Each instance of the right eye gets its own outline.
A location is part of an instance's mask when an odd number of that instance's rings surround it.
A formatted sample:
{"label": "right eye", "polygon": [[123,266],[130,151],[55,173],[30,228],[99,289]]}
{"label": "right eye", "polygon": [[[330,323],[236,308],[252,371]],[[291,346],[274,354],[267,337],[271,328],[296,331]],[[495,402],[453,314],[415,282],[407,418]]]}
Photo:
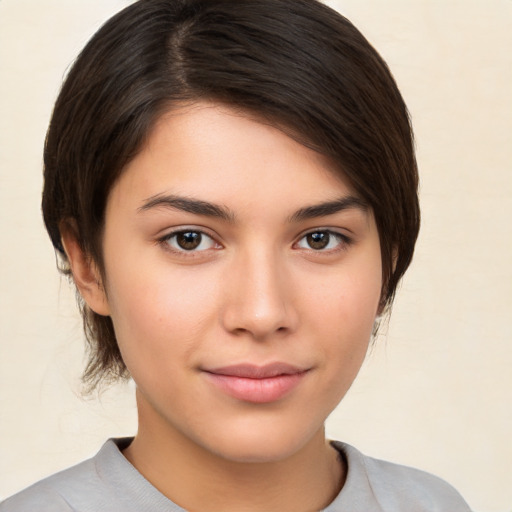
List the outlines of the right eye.
{"label": "right eye", "polygon": [[161,239],[161,242],[167,244],[171,250],[178,252],[199,252],[218,247],[218,244],[208,235],[201,231],[188,229],[190,230],[182,230],[171,232]]}

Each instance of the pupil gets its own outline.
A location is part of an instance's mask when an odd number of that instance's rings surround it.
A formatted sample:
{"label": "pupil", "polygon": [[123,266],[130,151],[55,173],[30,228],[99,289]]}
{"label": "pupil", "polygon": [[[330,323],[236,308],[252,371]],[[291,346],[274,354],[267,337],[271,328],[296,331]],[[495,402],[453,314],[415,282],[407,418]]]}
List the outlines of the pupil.
{"label": "pupil", "polygon": [[328,245],[329,241],[329,233],[317,232],[315,233],[311,233],[307,235],[308,244],[311,248],[319,250],[324,248]]}
{"label": "pupil", "polygon": [[178,234],[176,240],[179,246],[183,249],[187,250],[191,250],[196,248],[200,245],[201,241],[201,234],[196,232],[184,232]]}

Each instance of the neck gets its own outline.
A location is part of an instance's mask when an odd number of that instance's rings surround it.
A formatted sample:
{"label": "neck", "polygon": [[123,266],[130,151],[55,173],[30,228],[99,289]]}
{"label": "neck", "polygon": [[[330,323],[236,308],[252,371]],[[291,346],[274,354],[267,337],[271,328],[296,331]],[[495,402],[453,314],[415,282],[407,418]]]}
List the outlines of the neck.
{"label": "neck", "polygon": [[158,417],[151,418],[139,403],[139,430],[132,443],[124,452],[125,456],[149,482],[172,501],[186,510],[208,510],[212,512],[259,512],[271,510],[289,511],[320,510],[326,507],[338,494],[344,482],[345,468],[336,450],[326,442],[323,428],[314,434],[310,440],[298,451],[282,459],[262,462],[244,462],[229,460],[204,448],[177,430],[172,428]]}

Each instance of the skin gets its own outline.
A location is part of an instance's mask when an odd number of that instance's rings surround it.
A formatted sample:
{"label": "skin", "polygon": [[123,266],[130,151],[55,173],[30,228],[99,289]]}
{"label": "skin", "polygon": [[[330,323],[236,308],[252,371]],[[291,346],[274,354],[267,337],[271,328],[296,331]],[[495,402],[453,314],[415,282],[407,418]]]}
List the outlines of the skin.
{"label": "skin", "polygon": [[[323,156],[297,143],[280,130],[224,105],[198,103],[166,113],[157,123],[144,148],[127,167],[111,191],[107,204],[103,244],[105,281],[94,264],[82,252],[69,230],[62,233],[76,283],[92,310],[112,317],[121,353],[137,387],[139,430],[124,456],[165,495],[187,510],[231,511],[318,510],[328,505],[341,489],[347,469],[324,437],[324,421],[349,389],[364,360],[379,305],[382,277],[379,237],[372,212],[363,206],[350,186]],[[304,370],[297,385],[279,399],[260,403],[233,397],[213,383],[207,370],[245,362],[258,366],[281,361]],[[216,208],[193,213],[175,198],[207,202]],[[179,245],[203,231],[201,245],[190,251]],[[330,203],[330,211],[307,210],[309,206]],[[319,238],[330,241],[323,249],[315,244]],[[197,234],[175,236],[175,230]],[[334,212],[333,203],[344,205]]]}

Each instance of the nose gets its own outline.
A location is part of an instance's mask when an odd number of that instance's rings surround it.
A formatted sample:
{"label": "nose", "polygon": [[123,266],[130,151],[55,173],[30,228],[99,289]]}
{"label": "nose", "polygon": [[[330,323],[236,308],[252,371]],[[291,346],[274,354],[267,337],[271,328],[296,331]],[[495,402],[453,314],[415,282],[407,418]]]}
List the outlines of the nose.
{"label": "nose", "polygon": [[225,301],[222,320],[225,329],[234,334],[239,335],[245,334],[259,340],[267,339],[278,333],[282,334],[294,331],[297,326],[299,317],[294,303],[291,279],[284,263],[271,251],[258,251],[238,258],[231,268],[230,274],[226,276]]}

